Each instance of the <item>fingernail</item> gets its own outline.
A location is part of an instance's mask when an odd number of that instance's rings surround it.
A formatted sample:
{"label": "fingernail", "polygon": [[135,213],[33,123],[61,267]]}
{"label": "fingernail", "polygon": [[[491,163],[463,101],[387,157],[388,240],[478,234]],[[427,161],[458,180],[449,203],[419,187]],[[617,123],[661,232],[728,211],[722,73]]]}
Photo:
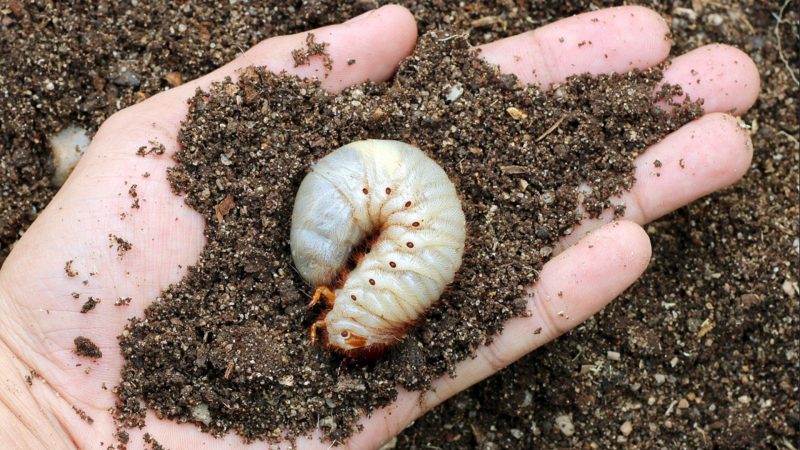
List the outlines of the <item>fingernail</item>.
{"label": "fingernail", "polygon": [[363,20],[367,18],[380,8],[376,8],[378,9],[373,9],[359,15],[350,19],[343,23],[347,24]]}

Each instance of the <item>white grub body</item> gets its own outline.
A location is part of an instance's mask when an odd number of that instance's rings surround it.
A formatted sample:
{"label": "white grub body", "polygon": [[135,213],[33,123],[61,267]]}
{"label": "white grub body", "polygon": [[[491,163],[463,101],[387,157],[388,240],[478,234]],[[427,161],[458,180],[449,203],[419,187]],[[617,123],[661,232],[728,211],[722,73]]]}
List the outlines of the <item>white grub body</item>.
{"label": "white grub body", "polygon": [[[361,349],[382,348],[398,342],[413,323],[440,297],[460,266],[465,244],[465,217],[454,186],[440,166],[416,147],[398,141],[366,140],[345,145],[319,160],[301,183],[294,206],[291,229],[291,244],[293,260],[300,274],[312,285],[336,288],[330,309],[323,313],[327,345],[334,350],[345,352]],[[356,265],[348,274],[347,267],[354,247],[371,237],[368,254],[356,255]]]}

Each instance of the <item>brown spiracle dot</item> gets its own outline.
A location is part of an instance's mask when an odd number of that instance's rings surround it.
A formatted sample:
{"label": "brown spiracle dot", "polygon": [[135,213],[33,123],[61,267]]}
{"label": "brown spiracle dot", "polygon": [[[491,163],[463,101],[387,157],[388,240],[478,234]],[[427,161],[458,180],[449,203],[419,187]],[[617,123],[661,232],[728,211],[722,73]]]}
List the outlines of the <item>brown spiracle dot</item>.
{"label": "brown spiracle dot", "polygon": [[375,280],[373,279],[369,279],[369,284],[371,285],[375,285]]}
{"label": "brown spiracle dot", "polygon": [[410,202],[412,201],[407,201],[405,204],[406,209],[407,208],[410,207],[412,203]]}
{"label": "brown spiracle dot", "polygon": [[369,192],[367,188],[363,188],[362,191],[363,194],[367,195]]}
{"label": "brown spiracle dot", "polygon": [[420,223],[416,221],[412,223],[413,228],[414,227],[418,227],[420,224]]}
{"label": "brown spiracle dot", "polygon": [[389,195],[390,195],[392,191],[390,187],[387,187],[385,190],[386,194]]}
{"label": "brown spiracle dot", "polygon": [[406,243],[407,247],[409,248],[413,248],[414,246],[413,242],[410,242],[410,241]]}
{"label": "brown spiracle dot", "polygon": [[354,301],[358,300],[356,299],[358,298],[354,295],[351,295],[350,298]]}
{"label": "brown spiracle dot", "polygon": [[395,268],[396,268],[396,263],[394,261],[390,261],[389,263],[390,267]]}

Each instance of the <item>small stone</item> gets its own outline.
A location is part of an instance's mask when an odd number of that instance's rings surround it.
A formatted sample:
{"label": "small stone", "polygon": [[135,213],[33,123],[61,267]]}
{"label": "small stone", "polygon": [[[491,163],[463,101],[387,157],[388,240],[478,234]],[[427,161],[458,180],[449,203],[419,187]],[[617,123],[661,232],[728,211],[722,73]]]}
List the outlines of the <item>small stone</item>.
{"label": "small stone", "polygon": [[781,287],[784,292],[789,298],[793,298],[797,295],[798,291],[798,284],[788,279],[783,282]]}
{"label": "small stone", "polygon": [[55,86],[53,82],[52,81],[48,81],[45,86],[45,89],[49,91],[51,91],[55,89]]}
{"label": "small stone", "polygon": [[290,387],[295,385],[293,384],[295,384],[293,375],[289,374],[289,375],[282,376],[279,380],[279,384]]}
{"label": "small stone", "polygon": [[737,398],[738,402],[746,405],[749,404],[751,400],[749,396],[747,395],[743,395]]}
{"label": "small stone", "polygon": [[623,435],[627,437],[628,436],[632,433],[633,429],[633,427],[630,421],[625,421],[620,427],[620,431]]}
{"label": "small stone", "polygon": [[464,91],[464,89],[461,84],[457,84],[453,86],[449,86],[446,88],[445,99],[447,103],[451,103],[455,101],[460,98]]}
{"label": "small stone", "polygon": [[685,409],[689,407],[689,403],[687,399],[681,398],[678,403],[677,405],[679,409]]}
{"label": "small stone", "polygon": [[607,354],[607,359],[611,360],[612,361],[619,361],[621,358],[621,356],[619,352],[613,351],[608,351]]}
{"label": "small stone", "polygon": [[663,384],[666,380],[666,376],[663,374],[655,374],[654,377],[655,380],[658,385],[659,385]]}
{"label": "small stone", "polygon": [[719,26],[724,22],[724,18],[719,14],[709,14],[706,18],[706,22],[711,25],[714,26]]}
{"label": "small stone", "polygon": [[202,423],[208,426],[211,422],[212,419],[207,404],[202,403],[192,408],[191,412],[193,419]]}
{"label": "small stone", "polygon": [[173,71],[168,73],[164,77],[164,79],[171,87],[175,87],[183,84],[182,73]]}
{"label": "small stone", "polygon": [[561,415],[555,418],[555,422],[560,431],[567,437],[574,435],[575,429],[572,420],[571,415]]}
{"label": "small stone", "polygon": [[138,75],[132,71],[127,69],[128,68],[123,68],[119,73],[112,81],[116,85],[132,87],[134,88],[140,86],[140,80]]}
{"label": "small stone", "polygon": [[52,152],[55,172],[51,181],[54,186],[59,187],[64,183],[82,156],[90,141],[86,130],[80,127],[70,126],[53,135],[48,138],[48,143]]}
{"label": "small stone", "polygon": [[513,119],[518,120],[526,119],[528,116],[526,113],[515,107],[510,107],[506,109],[507,112]]}
{"label": "small stone", "polygon": [[521,439],[524,435],[522,431],[521,430],[512,428],[509,431],[512,436],[517,439]]}

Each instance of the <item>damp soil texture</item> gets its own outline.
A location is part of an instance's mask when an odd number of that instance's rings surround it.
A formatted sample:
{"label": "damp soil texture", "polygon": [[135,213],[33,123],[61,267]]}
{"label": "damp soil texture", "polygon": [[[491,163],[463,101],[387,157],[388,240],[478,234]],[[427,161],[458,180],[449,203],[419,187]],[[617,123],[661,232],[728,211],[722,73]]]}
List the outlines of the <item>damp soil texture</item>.
{"label": "damp soil texture", "polygon": [[[647,274],[612,306],[567,336],[433,410],[390,443],[397,448],[604,448],[623,445],[639,448],[796,448],[800,423],[797,398],[798,356],[798,173],[800,149],[797,111],[798,15],[795,1],[638,1],[661,12],[671,25],[675,55],[714,41],[736,45],[754,58],[762,77],[762,93],[756,106],[742,118],[750,126],[755,154],[752,166],[741,182],[649,225],[655,255]],[[0,261],[54,193],[46,136],[75,123],[92,131],[111,113],[215,68],[263,38],[338,22],[386,2],[376,1],[337,2],[324,0],[287,5],[284,1],[236,2],[221,9],[216,2],[99,2],[89,9],[68,4],[13,1],[0,5],[0,56],[4,69],[0,80]],[[414,12],[422,33],[448,26],[477,44],[524,31],[565,16],[619,1],[495,1],[460,3],[400,1]],[[283,318],[305,324],[314,316],[291,308],[303,304],[302,283],[287,270],[277,292],[287,301]],[[229,327],[229,336],[194,333],[198,341],[218,342],[239,334],[239,348],[218,348],[206,358],[206,367],[219,367],[233,352],[246,350],[252,329]],[[328,398],[316,393],[323,411],[343,393],[357,392],[365,369],[349,367],[338,393]],[[298,153],[292,179],[280,183],[291,186],[322,149],[313,146]],[[209,218],[209,233],[225,240],[227,216],[241,221],[241,206],[235,202],[221,223]],[[484,331],[452,343],[460,352],[489,335]],[[361,89],[365,103],[392,93],[375,86]],[[325,423],[328,432],[335,436],[344,419],[340,412]],[[431,370],[444,370],[459,356],[451,355],[431,364]],[[319,366],[331,363],[326,354],[303,353]],[[510,185],[500,183],[490,189],[495,197],[509,192]],[[312,84],[287,86],[288,90],[304,89],[324,98]],[[194,204],[207,215],[217,197]],[[232,367],[228,381],[234,384],[246,367]],[[507,316],[515,313],[514,303],[496,302]],[[602,179],[623,181],[624,167]],[[389,386],[370,385],[371,393],[391,393]],[[273,205],[258,205],[261,213],[287,200],[275,197]],[[277,81],[259,73],[259,83],[274,85]],[[431,312],[429,322],[442,319],[442,309]],[[425,150],[447,165],[430,144]],[[552,232],[564,224],[545,222]],[[519,251],[537,249],[528,241]],[[186,282],[199,282],[196,270]],[[318,129],[320,135],[329,136],[335,131]],[[295,380],[285,376],[279,383],[292,384]],[[189,180],[181,186],[192,196]],[[287,224],[266,224],[276,230]],[[424,384],[422,379],[400,382]],[[221,283],[220,299],[228,283]]]}
{"label": "damp soil texture", "polygon": [[[174,189],[207,218],[205,250],[185,280],[169,289],[139,318],[132,320],[120,345],[127,362],[119,395],[129,408],[137,398],[166,417],[196,421],[198,407],[212,418],[205,423],[213,433],[234,430],[247,438],[294,436],[321,427],[328,438],[343,442],[360,416],[396,397],[395,385],[422,390],[500,332],[506,319],[525,314],[525,287],[531,285],[559,237],[567,234],[582,216],[574,212],[582,182],[590,188],[582,203],[589,216],[611,206],[608,198],[631,186],[634,156],[700,113],[699,105],[691,102],[667,114],[654,103],[677,94],[678,88],[655,89],[661,70],[598,78],[576,77],[548,94],[480,62],[465,40],[448,31],[423,35],[414,54],[402,63],[392,83],[358,85],[338,95],[324,93],[315,82],[273,75],[256,68],[246,69],[238,82],[221,83],[195,96],[179,135],[181,146],[169,177]],[[357,364],[309,343],[309,329],[319,312],[307,309],[311,288],[293,271],[288,239],[295,193],[314,160],[347,143],[368,138],[400,140],[419,147],[443,166],[459,192],[467,221],[466,251],[455,281],[413,331],[374,364]]]}

